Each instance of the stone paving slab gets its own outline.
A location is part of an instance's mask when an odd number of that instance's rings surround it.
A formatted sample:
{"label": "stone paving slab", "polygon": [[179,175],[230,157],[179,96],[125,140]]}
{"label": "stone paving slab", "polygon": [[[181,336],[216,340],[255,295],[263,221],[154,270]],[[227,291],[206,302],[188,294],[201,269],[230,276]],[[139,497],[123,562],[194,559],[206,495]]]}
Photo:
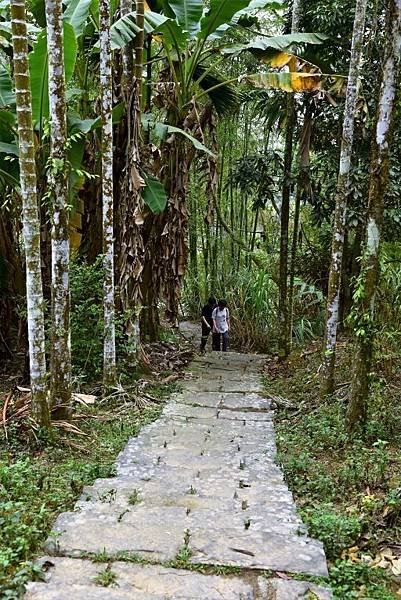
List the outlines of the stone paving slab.
{"label": "stone paving slab", "polygon": [[307,582],[274,578],[269,580],[261,578],[258,579],[258,589],[261,598],[265,598],[269,600],[312,600],[311,595],[313,595],[313,600],[332,600],[332,594],[330,590],[322,586],[320,586]]}
{"label": "stone paving slab", "polygon": [[[311,583],[290,580],[249,576],[244,580],[237,576],[225,576],[210,574],[202,574],[155,565],[138,565],[117,561],[110,564],[104,563],[96,563],[86,560],[67,558],[44,557],[40,562],[46,566],[45,583],[29,583],[25,599],[30,600],[69,600],[77,598],[88,600],[171,600],[175,599],[190,600],[306,600],[308,592],[312,592],[318,600],[331,600],[332,596],[329,590]],[[95,580],[107,567],[115,575],[115,584],[104,588]]]}
{"label": "stone paving slab", "polygon": [[241,567],[245,569],[276,570],[294,573],[301,572],[310,575],[328,576],[323,548],[321,543],[302,536],[289,535],[285,536],[257,531],[251,531],[237,532],[231,529],[224,532],[216,531],[195,531],[191,533],[190,543],[194,554],[189,561],[194,564],[218,564]]}
{"label": "stone paving slab", "polygon": [[[60,514],[46,545],[47,552],[56,557],[50,571],[50,583],[31,584],[26,597],[35,600],[73,600],[121,599],[158,600],[162,598],[211,599],[217,598],[282,600],[305,597],[309,583],[283,580],[266,582],[258,573],[265,570],[314,575],[327,575],[327,567],[322,544],[308,537],[279,467],[275,462],[276,447],[271,402],[263,396],[259,372],[265,357],[228,353],[196,359],[193,371],[199,378],[187,380],[182,393],[174,395],[157,421],[144,427],[136,438],[131,438],[117,460],[117,477],[96,480],[92,486],[87,486],[72,512]],[[165,564],[174,560],[184,548],[189,558],[188,564],[239,568],[243,570],[241,577],[233,578],[168,569]],[[107,553],[111,568],[118,573],[118,587],[101,588],[93,580],[93,572],[100,567],[80,558],[83,553]],[[117,562],[121,552],[133,553],[149,564],[136,565]],[[65,590],[68,578],[72,583],[71,591]],[[322,600],[331,597],[323,590]]]}
{"label": "stone paving slab", "polygon": [[167,600],[172,599],[193,600],[251,600],[255,597],[253,586],[243,581],[239,578],[231,578],[214,575],[204,575],[183,570],[167,568],[155,565],[138,565],[121,562],[114,562],[109,568],[115,575],[115,585],[106,588],[96,584],[94,580],[98,574],[106,568],[108,564],[97,564],[77,559],[45,557],[46,562],[49,566],[53,564],[47,574],[48,583],[30,583],[26,597],[30,600],[69,600],[79,598],[98,600],[108,599],[113,600],[124,600],[128,599],[139,600]]}

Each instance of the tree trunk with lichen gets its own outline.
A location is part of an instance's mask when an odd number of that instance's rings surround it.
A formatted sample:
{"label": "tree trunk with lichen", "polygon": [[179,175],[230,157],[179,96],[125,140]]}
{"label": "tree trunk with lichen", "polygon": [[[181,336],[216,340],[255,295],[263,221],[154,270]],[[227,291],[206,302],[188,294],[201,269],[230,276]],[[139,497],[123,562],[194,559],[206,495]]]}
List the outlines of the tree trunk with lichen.
{"label": "tree trunk with lichen", "polygon": [[37,185],[32,115],[32,106],[28,52],[28,45],[25,0],[11,0],[12,37],[18,132],[21,194],[23,210],[23,233],[26,261],[26,287],[31,393],[31,409],[33,418],[42,426],[49,427],[50,419],[47,395],[44,316],[44,304],[41,267],[40,238],[40,223],[37,198]]}
{"label": "tree trunk with lichen", "polygon": [[332,249],[327,298],[327,305],[321,389],[321,396],[331,395],[334,391],[335,357],[341,286],[344,243],[346,223],[347,199],[351,166],[354,124],[358,93],[358,85],[363,46],[367,0],[357,0],[356,4],[349,72],[345,105],[339,169],[336,192],[336,202],[333,226]]}
{"label": "tree trunk with lichen", "polygon": [[396,97],[399,78],[401,43],[401,0],[390,0],[387,19],[386,45],[374,138],[372,149],[370,173],[368,215],[364,252],[362,257],[361,272],[357,285],[359,303],[353,309],[357,348],[354,365],[351,393],[347,416],[348,429],[352,430],[358,423],[364,423],[366,419],[366,406],[369,389],[369,375],[372,363],[374,338],[374,319],[375,297],[379,274],[380,243],[385,205],[384,201],[389,174],[389,156],[395,112]]}
{"label": "tree trunk with lichen", "polygon": [[49,97],[51,144],[49,177],[53,200],[52,231],[52,330],[51,365],[51,394],[52,412],[55,417],[64,419],[69,416],[71,399],[71,368],[69,262],[70,248],[68,222],[68,166],[66,153],[67,137],[63,35],[62,0],[45,0],[47,28]]}
{"label": "tree trunk with lichen", "polygon": [[108,0],[100,0],[100,84],[102,131],[102,206],[103,240],[104,295],[103,301],[104,313],[103,377],[103,383],[105,391],[116,384],[116,356],[115,333],[115,296],[114,273],[114,213],[113,190],[113,138],[112,115],[113,92],[112,71],[112,57],[110,31],[110,8]]}
{"label": "tree trunk with lichen", "polygon": [[[279,272],[279,300],[278,311],[279,333],[279,354],[280,358],[285,359],[288,355],[290,351],[289,303],[288,292],[288,254],[291,178],[293,146],[293,140],[296,121],[296,107],[294,95],[290,94],[287,99],[286,113],[287,117],[285,137],[283,183],[280,222],[280,249]],[[301,7],[301,0],[293,0],[292,13],[291,33],[293,34],[299,31],[299,27]]]}

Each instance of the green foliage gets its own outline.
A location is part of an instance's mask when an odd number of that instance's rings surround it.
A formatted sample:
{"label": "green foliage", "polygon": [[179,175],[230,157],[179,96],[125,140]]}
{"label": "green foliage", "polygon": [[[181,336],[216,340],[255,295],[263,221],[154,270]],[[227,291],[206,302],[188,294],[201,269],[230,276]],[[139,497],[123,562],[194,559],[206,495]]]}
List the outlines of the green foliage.
{"label": "green foliage", "polygon": [[[45,118],[49,117],[48,69],[48,63],[47,40],[46,32],[42,32],[35,43],[32,51],[29,55],[29,60],[31,79],[32,103],[32,115],[34,123],[39,123]],[[74,30],[70,23],[64,21],[64,45],[65,77],[67,82],[72,78],[75,66],[77,55],[77,42]]]}
{"label": "green foliage", "polygon": [[[134,42],[136,36],[139,29],[136,23],[136,12],[134,11],[121,17],[114,22],[110,28],[111,42],[112,50],[121,50],[128,44]],[[150,11],[145,11],[145,23],[144,28],[146,34],[150,34],[154,29],[163,30],[163,26],[168,20],[168,18],[164,16]]]}
{"label": "green foliage", "polygon": [[139,503],[140,503],[140,492],[138,489],[134,489],[129,496],[128,501],[129,504],[131,505],[135,505]]}
{"label": "green foliage", "polygon": [[89,14],[91,5],[94,0],[69,0],[68,4],[63,16],[64,20],[72,25],[74,31],[77,38],[83,34],[85,25],[87,21]]}
{"label": "green foliage", "polygon": [[102,259],[100,258],[92,265],[73,261],[70,270],[71,300],[71,342],[73,371],[76,376],[86,382],[101,377],[103,360],[103,278]]}
{"label": "green foliage", "polygon": [[12,88],[12,83],[9,72],[5,67],[0,67],[0,107],[3,107],[15,104],[15,95]]}
{"label": "green foliage", "polygon": [[388,589],[389,577],[385,571],[381,569],[371,569],[362,563],[356,564],[350,561],[342,560],[338,560],[330,570],[330,582],[335,600],[350,600],[353,598],[366,598],[370,600],[395,600],[396,596]]}
{"label": "green foliage", "polygon": [[117,574],[108,567],[98,573],[93,579],[96,584],[103,587],[107,587],[112,586],[117,584]]}
{"label": "green foliage", "polygon": [[[26,581],[40,577],[39,569],[33,563],[34,556],[44,542],[57,515],[61,512],[70,510],[85,485],[89,485],[97,478],[113,477],[115,456],[130,436],[137,435],[141,425],[153,421],[160,413],[160,407],[151,407],[140,413],[133,408],[123,415],[119,411],[114,415],[111,406],[101,408],[97,406],[93,408],[81,408],[80,412],[89,416],[79,424],[92,439],[91,454],[71,450],[55,433],[54,438],[40,443],[32,457],[33,449],[20,444],[16,432],[9,430],[10,444],[7,451],[0,454],[0,587],[2,598],[20,599],[23,585]],[[92,418],[103,415],[105,419]]]}
{"label": "green foliage", "polygon": [[[333,561],[340,559],[343,551],[351,547],[361,547],[361,555],[375,555],[382,540],[398,539],[398,524],[401,511],[399,468],[401,457],[399,449],[401,439],[399,398],[390,402],[381,385],[376,385],[368,404],[368,424],[365,431],[350,438],[344,426],[347,404],[344,400],[348,384],[340,388],[339,392],[327,402],[322,402],[319,398],[316,374],[320,360],[319,356],[312,354],[306,359],[293,359],[290,372],[268,382],[269,392],[279,394],[296,403],[297,412],[280,410],[277,425],[278,462],[282,465],[287,482],[299,500],[302,514],[311,535],[323,541],[328,558]],[[364,598],[393,599],[390,577],[378,569],[372,569],[362,562],[353,563],[342,560],[330,567],[330,580],[336,599]],[[339,374],[343,380],[348,377],[352,354],[349,347],[344,353],[338,350]]]}
{"label": "green foliage", "polygon": [[200,30],[200,21],[203,13],[204,5],[203,0],[169,0],[169,4],[175,14],[178,23],[182,29],[190,34],[190,37],[194,37]]}
{"label": "green foliage", "polygon": [[342,550],[346,548],[351,547],[358,538],[362,529],[360,521],[356,516],[350,516],[337,512],[332,504],[321,504],[318,508],[314,509],[310,508],[303,511],[303,516],[311,536],[319,539],[324,543],[326,554],[328,559],[333,559],[340,555]]}
{"label": "green foliage", "polygon": [[[70,267],[71,311],[71,341],[73,374],[76,386],[82,386],[98,381],[101,377],[103,366],[103,272],[102,257],[100,256],[92,265],[76,260],[72,261]],[[121,374],[125,375],[125,359],[129,357],[130,351],[124,332],[125,318],[123,314],[118,314],[116,318],[116,343]]]}
{"label": "green foliage", "polygon": [[155,177],[148,175],[142,171],[142,176],[146,184],[144,188],[142,188],[142,196],[144,201],[154,214],[160,214],[166,208],[167,202],[167,196],[164,188],[162,184]]}

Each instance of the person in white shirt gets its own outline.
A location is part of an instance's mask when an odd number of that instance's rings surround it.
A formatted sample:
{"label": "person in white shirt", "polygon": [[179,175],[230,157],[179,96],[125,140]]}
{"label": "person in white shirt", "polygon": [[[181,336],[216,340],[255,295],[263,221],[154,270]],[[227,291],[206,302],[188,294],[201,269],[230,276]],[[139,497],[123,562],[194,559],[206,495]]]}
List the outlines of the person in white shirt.
{"label": "person in white shirt", "polygon": [[217,307],[213,311],[212,315],[213,323],[213,350],[220,351],[222,341],[222,349],[224,353],[228,348],[230,325],[230,315],[226,300],[219,300]]}

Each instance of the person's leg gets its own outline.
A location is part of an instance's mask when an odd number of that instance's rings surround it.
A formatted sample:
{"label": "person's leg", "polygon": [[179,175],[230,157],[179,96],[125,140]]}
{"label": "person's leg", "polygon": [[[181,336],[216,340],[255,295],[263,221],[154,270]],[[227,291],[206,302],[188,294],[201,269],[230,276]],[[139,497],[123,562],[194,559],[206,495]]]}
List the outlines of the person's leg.
{"label": "person's leg", "polygon": [[226,352],[228,349],[229,335],[228,331],[222,334],[223,340],[223,352]]}
{"label": "person's leg", "polygon": [[210,331],[210,330],[203,322],[202,324],[202,334],[200,348],[201,352],[204,352],[206,347],[206,345]]}
{"label": "person's leg", "polygon": [[220,349],[220,334],[215,332],[213,332],[212,337],[212,347],[213,351],[219,351]]}

